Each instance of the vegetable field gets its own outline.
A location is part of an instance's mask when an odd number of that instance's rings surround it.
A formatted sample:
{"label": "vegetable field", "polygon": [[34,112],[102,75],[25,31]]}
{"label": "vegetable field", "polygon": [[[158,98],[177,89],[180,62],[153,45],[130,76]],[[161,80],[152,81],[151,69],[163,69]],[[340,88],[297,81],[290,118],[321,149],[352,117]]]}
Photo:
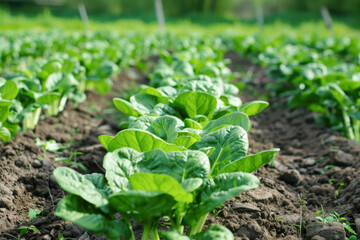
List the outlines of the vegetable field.
{"label": "vegetable field", "polygon": [[0,33],[0,239],[143,239],[177,239],[357,239],[360,231],[360,39],[353,37],[327,37],[297,34],[269,36],[231,32],[224,34],[119,34],[112,32],[69,33],[54,31],[34,33],[16,31]]}

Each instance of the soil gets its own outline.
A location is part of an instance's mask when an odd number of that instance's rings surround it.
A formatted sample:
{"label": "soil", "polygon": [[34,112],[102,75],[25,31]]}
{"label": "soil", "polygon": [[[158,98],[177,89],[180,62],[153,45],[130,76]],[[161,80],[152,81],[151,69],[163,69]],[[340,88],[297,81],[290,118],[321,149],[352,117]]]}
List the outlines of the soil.
{"label": "soil", "polygon": [[[333,211],[344,214],[353,229],[360,233],[360,226],[356,226],[354,222],[360,222],[360,146],[344,138],[337,132],[314,124],[314,114],[300,108],[290,112],[286,106],[286,98],[269,98],[270,107],[257,116],[252,117],[253,127],[249,133],[250,145],[250,154],[276,147],[281,149],[274,164],[266,166],[254,173],[262,180],[257,189],[247,191],[236,197],[229,200],[210,214],[206,223],[206,227],[213,223],[224,225],[234,233],[236,239],[299,239],[306,236],[306,229],[309,224],[316,221],[314,213],[323,208],[326,217]],[[57,218],[53,215],[57,202],[67,194],[59,188],[51,173],[55,167],[68,164],[54,161],[57,156],[68,156],[74,150],[84,153],[76,158],[77,163],[81,163],[91,172],[103,173],[102,160],[106,150],[98,143],[97,136],[103,134],[113,135],[117,132],[118,121],[109,116],[120,115],[111,107],[111,99],[127,92],[126,86],[143,83],[146,79],[136,69],[121,73],[114,81],[114,87],[110,94],[103,96],[93,93],[87,93],[88,100],[77,107],[70,103],[59,116],[41,120],[35,130],[17,134],[13,140],[0,146],[0,239],[15,239],[18,235],[20,226],[35,226],[41,233],[28,232],[22,239],[57,240],[59,232],[66,238],[87,239],[105,239],[94,235],[75,225]],[[243,102],[259,99],[259,95],[266,94],[265,85],[272,80],[267,77],[264,69],[233,53],[226,55],[232,60],[231,69],[236,70],[251,70],[254,74],[253,79],[242,93]],[[62,144],[68,144],[72,139],[76,142],[60,154],[49,152],[43,160],[43,150],[34,143],[35,138],[46,140],[53,139]],[[42,210],[39,218],[31,219],[28,214],[30,209],[38,209]],[[141,231],[140,227],[136,227],[137,235]],[[70,166],[81,172],[78,166]]]}

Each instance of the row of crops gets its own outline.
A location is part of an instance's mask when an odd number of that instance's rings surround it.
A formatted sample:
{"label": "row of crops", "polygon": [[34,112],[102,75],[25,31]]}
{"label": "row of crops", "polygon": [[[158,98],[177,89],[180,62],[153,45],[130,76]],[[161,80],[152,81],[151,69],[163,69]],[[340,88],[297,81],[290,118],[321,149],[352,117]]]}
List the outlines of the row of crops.
{"label": "row of crops", "polygon": [[315,121],[319,124],[329,127],[342,132],[345,137],[360,142],[360,42],[358,39],[345,37],[336,39],[332,38],[321,39],[314,37],[286,37],[281,37],[268,38],[256,37],[237,37],[233,44],[235,49],[244,55],[252,58],[257,62],[267,67],[267,71],[269,76],[276,80],[276,84],[269,84],[268,88],[272,90],[274,95],[277,95],[289,97],[289,107],[292,108],[304,107],[311,111],[319,114]]}
{"label": "row of crops", "polygon": [[[228,199],[247,189],[255,188],[259,183],[258,178],[251,173],[272,160],[280,149],[272,149],[249,156],[247,132],[252,128],[249,117],[257,114],[269,105],[264,101],[242,102],[238,96],[239,90],[233,83],[236,75],[227,67],[229,60],[224,57],[227,51],[233,50],[264,65],[275,82],[268,85],[275,95],[288,96],[290,108],[305,107],[319,114],[316,121],[340,131],[349,138],[360,142],[360,43],[357,39],[339,38],[272,37],[227,35],[208,38],[202,36],[152,35],[145,37],[140,34],[121,36],[103,33],[63,35],[57,32],[45,34],[13,33],[1,34],[0,62],[0,139],[4,142],[8,141],[20,130],[34,129],[39,119],[54,116],[64,109],[67,101],[72,101],[76,105],[86,100],[85,90],[94,90],[105,95],[112,87],[112,78],[128,67],[133,65],[149,76],[151,81],[128,99],[116,98],[112,101],[119,111],[130,117],[119,125],[122,130],[115,136],[99,135],[99,140],[108,152],[104,157],[103,166],[106,175],[96,173],[83,175],[68,167],[59,167],[53,172],[57,182],[69,195],[59,202],[55,214],[63,219],[71,221],[94,233],[106,235],[110,239],[135,239],[132,225],[134,220],[143,225],[142,239],[205,239],[233,239],[232,233],[224,227],[215,225],[202,232],[208,213]],[[153,55],[161,57],[155,63],[151,61]],[[159,222],[168,226],[158,231]]]}

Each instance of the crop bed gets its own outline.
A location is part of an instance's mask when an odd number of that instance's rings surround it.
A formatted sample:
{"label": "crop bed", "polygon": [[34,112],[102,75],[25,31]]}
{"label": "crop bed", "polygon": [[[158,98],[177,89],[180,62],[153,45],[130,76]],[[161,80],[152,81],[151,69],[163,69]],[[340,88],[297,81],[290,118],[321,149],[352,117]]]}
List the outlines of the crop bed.
{"label": "crop bed", "polygon": [[[246,191],[240,195],[229,200],[211,212],[205,223],[205,228],[211,224],[218,224],[226,227],[232,231],[236,239],[298,239],[300,227],[302,235],[306,236],[306,227],[311,223],[317,221],[314,214],[323,208],[326,217],[335,210],[351,223],[351,228],[359,230],[359,226],[355,224],[355,220],[360,218],[360,148],[357,144],[342,137],[339,133],[317,125],[314,121],[314,114],[304,109],[287,110],[285,98],[274,97],[269,99],[270,107],[252,118],[253,129],[249,130],[249,154],[277,147],[281,150],[272,166],[268,165],[256,171],[255,175],[261,180],[258,188]],[[35,130],[28,130],[24,133],[18,133],[13,140],[2,145],[0,165],[0,225],[1,239],[15,239],[19,233],[19,226],[35,226],[40,232],[33,234],[31,230],[22,237],[26,239],[56,239],[57,237],[85,239],[102,239],[97,236],[72,223],[64,221],[54,215],[56,205],[66,194],[58,185],[53,176],[54,168],[65,164],[54,161],[56,154],[48,152],[46,160],[42,160],[43,149],[35,144],[34,139],[53,139],[62,144],[66,144],[71,140],[75,141],[74,145],[63,151],[62,155],[67,156],[75,150],[84,153],[76,157],[76,162],[82,164],[91,172],[105,173],[101,163],[106,151],[96,138],[100,135],[115,135],[118,131],[116,122],[106,115],[104,109],[111,108],[106,102],[119,95],[121,89],[115,87],[106,97],[90,92],[86,93],[88,101],[75,108],[71,103],[57,116],[40,121]],[[241,98],[245,102],[254,100],[254,92],[266,93],[264,86],[272,79],[266,78],[265,70],[232,52],[227,55],[232,60],[231,69],[245,68],[253,68],[255,74],[252,82],[241,94]],[[121,86],[125,82],[136,81],[147,84],[148,78],[135,79],[124,72],[114,79],[114,86]],[[29,209],[41,209],[42,211],[36,219],[29,218]],[[134,224],[133,229],[136,237],[140,237],[142,226]],[[160,222],[162,229],[167,229],[166,224]],[[81,170],[78,166],[72,165],[72,169]],[[99,101],[100,97],[106,101]]]}

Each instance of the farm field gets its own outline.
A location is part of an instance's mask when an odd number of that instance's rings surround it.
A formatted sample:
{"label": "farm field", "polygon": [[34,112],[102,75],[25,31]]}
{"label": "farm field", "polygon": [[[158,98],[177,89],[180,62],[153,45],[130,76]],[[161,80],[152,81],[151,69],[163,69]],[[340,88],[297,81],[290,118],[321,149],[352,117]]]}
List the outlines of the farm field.
{"label": "farm field", "polygon": [[236,31],[237,25],[222,34],[218,25],[209,33],[204,30],[186,33],[182,30],[165,33],[131,33],[100,31],[87,32],[73,31],[2,31],[0,39],[0,239],[241,239],[357,239],[360,232],[360,43],[357,30],[337,25],[339,30],[350,30],[349,35],[328,36],[324,28],[316,34],[316,25],[307,24],[303,29],[314,29],[307,35],[294,28],[290,34],[279,33],[268,36],[269,26],[259,35],[251,24],[242,26],[246,33]]}

